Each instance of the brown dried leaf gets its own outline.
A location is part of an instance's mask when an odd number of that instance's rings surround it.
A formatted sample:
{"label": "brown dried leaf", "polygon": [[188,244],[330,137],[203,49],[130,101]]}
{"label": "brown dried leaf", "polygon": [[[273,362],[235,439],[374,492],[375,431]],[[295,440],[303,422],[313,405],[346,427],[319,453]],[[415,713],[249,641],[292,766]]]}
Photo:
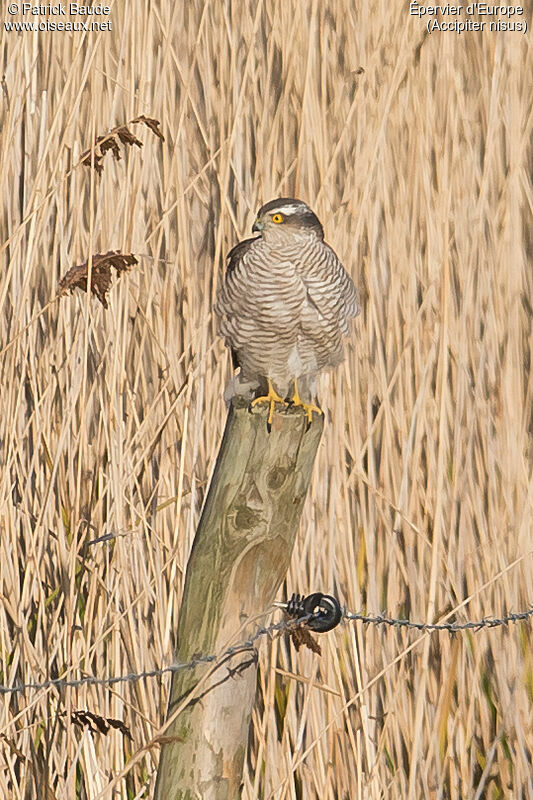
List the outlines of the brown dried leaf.
{"label": "brown dried leaf", "polygon": [[106,718],[107,723],[112,727],[119,730],[122,734],[128,738],[133,741],[133,738],[129,729],[123,721],[111,718]]}
{"label": "brown dried leaf", "polygon": [[[110,251],[104,254],[96,254],[92,256],[91,283],[90,289],[92,294],[96,296],[107,310],[108,306],[107,297],[112,281],[112,267],[116,270],[118,278],[124,272],[129,271],[133,265],[139,262],[133,254],[123,254],[118,251]],[[56,296],[60,297],[77,288],[87,291],[88,275],[88,260],[73,267],[60,279]]]}
{"label": "brown dried leaf", "polygon": [[87,710],[83,711],[75,711],[71,713],[71,719],[73,723],[81,727],[87,727],[93,732],[98,732],[107,735],[110,728],[118,729],[122,734],[131,740],[133,740],[130,730],[123,721],[111,718],[106,718]]}
{"label": "brown dried leaf", "polygon": [[140,116],[123,125],[115,127],[107,134],[103,136],[98,136],[93,147],[83,153],[81,157],[81,163],[90,167],[92,164],[99,175],[103,170],[103,165],[102,160],[107,151],[112,151],[114,158],[118,161],[121,157],[119,143],[126,147],[133,146],[142,147],[143,143],[129,130],[128,125],[141,123],[148,127],[161,141],[164,141],[164,136],[159,128],[160,122],[156,119],[140,115]]}
{"label": "brown dried leaf", "polygon": [[141,148],[144,144],[133,134],[131,132],[126,125],[122,125],[116,129],[116,134],[120,140],[123,144],[131,146],[135,145]]}
{"label": "brown dried leaf", "polygon": [[313,637],[304,623],[300,626],[290,629],[289,635],[297,651],[299,651],[301,646],[305,646],[316,654],[321,655],[322,653],[321,648],[317,641]]}
{"label": "brown dried leaf", "polygon": [[87,711],[86,715],[89,719],[93,721],[95,728],[101,733],[105,735],[108,733],[110,727],[105,719],[94,713]]}
{"label": "brown dried leaf", "polygon": [[102,718],[94,719],[96,715],[94,715],[90,712],[79,711],[71,712],[71,721],[76,725],[82,728],[87,727],[93,732],[99,732],[105,734],[107,734],[109,727]]}
{"label": "brown dried leaf", "polygon": [[153,133],[163,141],[165,141],[165,138],[159,127],[161,123],[157,119],[153,118],[146,117],[145,115],[141,115],[133,120],[132,119],[132,123],[142,123],[152,130]]}
{"label": "brown dried leaf", "polygon": [[91,167],[93,164],[95,171],[100,175],[103,169],[102,160],[103,156],[94,151],[94,157],[95,158],[91,159],[91,150],[87,150],[82,156],[81,163],[86,166]]}
{"label": "brown dried leaf", "polygon": [[112,137],[102,137],[99,143],[100,151],[103,157],[108,150],[112,150],[115,160],[119,161],[121,158],[120,150],[117,141]]}

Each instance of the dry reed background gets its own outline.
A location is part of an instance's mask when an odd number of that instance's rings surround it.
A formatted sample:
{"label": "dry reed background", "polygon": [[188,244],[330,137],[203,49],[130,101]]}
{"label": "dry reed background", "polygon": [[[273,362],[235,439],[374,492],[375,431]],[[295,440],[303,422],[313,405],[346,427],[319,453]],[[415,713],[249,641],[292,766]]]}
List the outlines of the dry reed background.
{"label": "dry reed background", "polygon": [[[532,58],[528,38],[521,34],[424,34],[424,25],[408,15],[407,2],[223,2],[154,3],[135,0],[111,4],[112,33],[2,35],[0,349],[13,342],[2,355],[0,435],[3,449],[0,491],[0,681],[3,685],[55,676],[118,675],[171,663],[183,572],[225,419],[223,391],[231,367],[210,312],[225,253],[249,229],[259,203],[281,194],[296,194],[311,203],[325,224],[327,235],[361,289],[363,305],[343,369],[324,380],[321,395],[328,421],[287,584],[288,591],[335,590],[349,608],[436,620],[451,612],[460,620],[525,608],[532,600],[532,329],[531,208]],[[528,624],[449,637],[346,624],[321,639],[324,655],[288,652],[282,640],[263,645],[259,695],[243,798],[514,798],[533,798],[533,648]],[[38,691],[0,698],[0,798],[149,798],[160,748],[150,743],[164,718],[168,678],[112,687]],[[79,291],[57,301],[13,341],[55,293],[60,275],[92,254],[111,249],[135,253],[140,263],[111,290],[109,310]],[[130,149],[119,163],[107,154],[102,175],[78,163],[94,138],[142,113],[160,120],[166,141],[137,129],[145,147]],[[125,721],[133,738],[114,728],[106,735],[76,724],[70,713],[83,710]]]}

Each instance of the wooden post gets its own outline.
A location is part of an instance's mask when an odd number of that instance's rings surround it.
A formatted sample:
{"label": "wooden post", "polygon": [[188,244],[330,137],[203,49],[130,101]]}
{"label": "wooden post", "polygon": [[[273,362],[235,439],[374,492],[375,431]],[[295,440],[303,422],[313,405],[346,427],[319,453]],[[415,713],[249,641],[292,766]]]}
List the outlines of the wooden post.
{"label": "wooden post", "polygon": [[[270,435],[266,427],[266,410],[263,406],[249,413],[247,406],[235,399],[231,408],[187,568],[177,635],[177,661],[182,664],[202,655],[217,653],[245,639],[255,628],[248,620],[271,606],[286,574],[323,427],[323,417],[315,415],[307,432],[307,419],[301,409],[276,410]],[[215,664],[203,664],[173,674],[168,716],[187,703],[165,731],[157,777],[154,800],[238,800],[241,795],[241,781],[257,678],[257,653],[250,646]]]}

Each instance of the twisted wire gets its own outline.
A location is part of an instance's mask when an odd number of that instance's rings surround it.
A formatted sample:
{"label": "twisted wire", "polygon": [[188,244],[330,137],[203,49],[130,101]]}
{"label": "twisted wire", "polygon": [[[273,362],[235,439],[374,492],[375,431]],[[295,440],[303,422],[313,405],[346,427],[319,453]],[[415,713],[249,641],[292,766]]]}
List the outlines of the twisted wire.
{"label": "twisted wire", "polygon": [[[200,656],[186,663],[176,663],[164,667],[138,672],[133,672],[122,675],[105,677],[87,676],[77,679],[57,678],[18,684],[11,686],[0,685],[0,695],[11,695],[31,690],[42,690],[52,688],[78,688],[84,686],[112,686],[119,683],[132,682],[157,677],[187,669],[192,669],[201,664],[207,664],[225,660],[242,651],[249,649],[262,637],[293,629],[308,621],[311,614],[297,619],[287,620],[258,628],[252,636],[236,645],[229,647],[221,653]],[[383,625],[391,627],[415,630],[419,632],[447,632],[453,634],[463,631],[472,630],[476,632],[485,628],[491,629],[529,620],[533,617],[533,605],[522,612],[510,612],[502,617],[485,617],[476,621],[431,623],[412,621],[408,619],[389,617],[384,613],[369,615],[343,610],[342,621],[359,622],[368,625]]]}

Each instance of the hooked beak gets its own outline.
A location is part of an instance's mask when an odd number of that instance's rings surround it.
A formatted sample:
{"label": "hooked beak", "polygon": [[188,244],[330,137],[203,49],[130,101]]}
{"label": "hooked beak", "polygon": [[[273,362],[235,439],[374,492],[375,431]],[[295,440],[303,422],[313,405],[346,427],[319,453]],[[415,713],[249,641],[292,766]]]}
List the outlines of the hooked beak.
{"label": "hooked beak", "polygon": [[257,218],[254,223],[252,227],[252,232],[259,232],[264,228],[264,224],[261,220],[260,218]]}

